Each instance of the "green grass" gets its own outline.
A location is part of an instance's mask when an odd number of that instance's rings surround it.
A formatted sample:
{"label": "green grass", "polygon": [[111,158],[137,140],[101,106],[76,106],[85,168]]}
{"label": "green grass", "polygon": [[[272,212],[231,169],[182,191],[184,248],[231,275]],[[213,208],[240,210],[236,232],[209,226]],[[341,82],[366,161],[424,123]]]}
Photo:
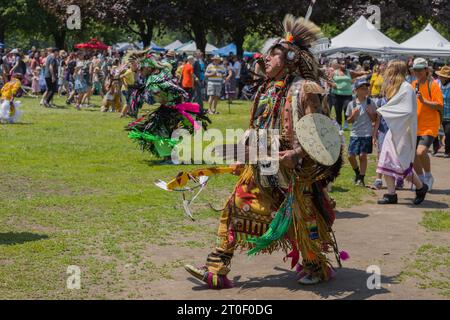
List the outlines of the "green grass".
{"label": "green grass", "polygon": [[421,223],[420,224],[425,227],[428,231],[442,231],[449,232],[450,230],[450,212],[448,211],[440,210],[437,210],[433,211],[428,211],[424,212],[424,216]]}
{"label": "green grass", "polygon": [[447,246],[435,246],[431,244],[427,244],[422,246],[411,256],[406,259],[406,266],[404,271],[399,275],[398,280],[402,281],[411,277],[417,281],[417,286],[422,289],[427,289],[432,288],[437,289],[440,294],[447,298],[450,298],[450,248]]}
{"label": "green grass", "polygon": [[[197,248],[214,238],[215,228],[190,222],[183,216],[180,195],[162,191],[152,185],[156,179],[171,179],[178,171],[191,169],[195,166],[159,165],[157,160],[147,153],[141,153],[136,144],[129,140],[123,128],[129,121],[111,113],[100,113],[98,107],[77,111],[72,107],[49,109],[39,107],[37,99],[21,98],[24,114],[20,124],[0,126],[0,299],[65,298],[96,298],[131,297],[141,297],[138,289],[142,283],[170,276],[170,271],[180,264],[176,261],[157,263],[158,259],[149,254],[149,245],[173,245]],[[208,201],[219,209],[231,191],[237,178],[229,174],[214,178],[193,207],[200,221],[209,217],[216,218],[218,214],[209,209]],[[331,193],[342,209],[359,203],[372,192],[352,185],[353,172],[346,164]],[[229,115],[227,104],[221,103],[219,107],[220,115],[212,116],[212,128],[247,128],[250,104],[248,102],[235,102]],[[67,268],[70,264],[80,266],[82,274],[82,290],[66,290]],[[368,175],[374,174],[373,160]],[[63,99],[57,99],[56,104],[63,106]]]}

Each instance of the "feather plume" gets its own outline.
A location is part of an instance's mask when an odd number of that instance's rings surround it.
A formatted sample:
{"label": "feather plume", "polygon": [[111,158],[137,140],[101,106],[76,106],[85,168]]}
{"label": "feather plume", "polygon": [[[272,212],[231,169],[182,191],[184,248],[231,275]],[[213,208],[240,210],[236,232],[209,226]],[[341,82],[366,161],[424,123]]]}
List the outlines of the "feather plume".
{"label": "feather plume", "polygon": [[297,43],[301,46],[310,46],[311,44],[322,36],[321,33],[320,28],[312,22],[307,20],[302,17],[296,18],[291,14],[287,14],[283,20],[283,24],[285,36],[292,35],[293,39],[293,43]]}

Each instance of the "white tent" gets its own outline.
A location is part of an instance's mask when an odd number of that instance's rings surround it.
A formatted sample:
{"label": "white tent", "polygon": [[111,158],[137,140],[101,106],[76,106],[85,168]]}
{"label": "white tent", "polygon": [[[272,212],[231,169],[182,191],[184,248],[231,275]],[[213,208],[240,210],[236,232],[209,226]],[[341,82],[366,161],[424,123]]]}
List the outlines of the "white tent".
{"label": "white tent", "polygon": [[[197,49],[196,43],[193,41],[191,41],[176,49],[175,51],[190,54],[194,53]],[[210,44],[207,44],[205,50],[207,55],[212,53],[212,51],[219,49],[218,48]]]}
{"label": "white tent", "polygon": [[176,40],[163,48],[165,48],[165,49],[169,51],[170,50],[175,50],[181,47],[182,45],[183,47],[183,43],[181,41],[177,40]]}
{"label": "white tent", "polygon": [[417,34],[401,44],[399,48],[392,48],[389,52],[393,54],[400,55],[416,56],[433,57],[450,57],[450,42],[441,35],[429,24],[421,31]]}
{"label": "white tent", "polygon": [[338,52],[350,52],[379,53],[383,53],[389,48],[394,48],[399,47],[399,44],[389,38],[377,29],[373,24],[368,21],[365,17],[361,16],[357,21],[339,35],[331,39],[331,44],[329,49],[319,52],[323,54],[332,54]]}
{"label": "white tent", "polygon": [[422,30],[422,31],[412,37],[401,44],[402,49],[403,48],[426,49],[434,49],[441,50],[445,45],[450,44],[450,42],[446,39],[434,29],[430,23]]}

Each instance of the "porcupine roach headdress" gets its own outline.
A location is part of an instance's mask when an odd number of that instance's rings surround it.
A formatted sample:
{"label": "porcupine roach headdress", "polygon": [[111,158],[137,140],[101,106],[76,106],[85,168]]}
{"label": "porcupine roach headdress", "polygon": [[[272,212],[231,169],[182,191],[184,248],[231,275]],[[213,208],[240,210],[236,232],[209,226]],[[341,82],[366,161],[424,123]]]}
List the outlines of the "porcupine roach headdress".
{"label": "porcupine roach headdress", "polygon": [[313,42],[320,38],[321,34],[320,28],[313,23],[301,17],[296,19],[293,15],[289,14],[284,17],[283,24],[285,37],[276,41],[269,50],[269,52],[275,48],[279,48],[284,51],[287,65],[291,73],[300,75],[304,78],[309,80],[318,81],[320,75],[319,72],[319,64],[311,52],[310,48]]}

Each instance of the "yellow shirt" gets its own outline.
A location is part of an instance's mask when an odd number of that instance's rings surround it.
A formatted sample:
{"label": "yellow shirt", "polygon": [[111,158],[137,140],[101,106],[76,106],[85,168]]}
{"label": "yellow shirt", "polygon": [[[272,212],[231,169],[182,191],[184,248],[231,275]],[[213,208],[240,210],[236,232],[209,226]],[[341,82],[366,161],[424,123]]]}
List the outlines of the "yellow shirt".
{"label": "yellow shirt", "polygon": [[121,77],[123,85],[122,86],[122,91],[126,91],[128,90],[128,86],[133,85],[135,82],[135,73],[130,69],[129,69],[125,71],[125,72]]}
{"label": "yellow shirt", "polygon": [[371,78],[370,82],[371,88],[371,96],[376,96],[380,95],[383,83],[384,83],[384,80],[381,74],[379,73],[374,73]]}
{"label": "yellow shirt", "polygon": [[20,80],[13,78],[12,80],[8,82],[2,87],[1,92],[1,98],[4,100],[11,100],[16,94],[21,87],[21,83]]}

